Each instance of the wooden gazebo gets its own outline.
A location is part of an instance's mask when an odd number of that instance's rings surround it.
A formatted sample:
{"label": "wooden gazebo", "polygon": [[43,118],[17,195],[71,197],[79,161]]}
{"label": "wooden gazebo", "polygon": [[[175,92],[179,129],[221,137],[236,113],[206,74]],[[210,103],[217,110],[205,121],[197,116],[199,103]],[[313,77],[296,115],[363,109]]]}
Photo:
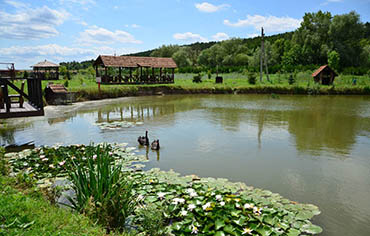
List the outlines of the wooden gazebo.
{"label": "wooden gazebo", "polygon": [[46,60],[41,62],[40,62],[32,66],[34,75],[37,78],[44,80],[58,80],[59,78],[59,65],[56,64]]}
{"label": "wooden gazebo", "polygon": [[336,72],[329,67],[328,65],[323,65],[325,66],[322,66],[318,69],[312,74],[313,77],[315,82],[320,83],[324,85],[329,85],[333,84],[335,77],[338,76]]}
{"label": "wooden gazebo", "polygon": [[101,55],[95,60],[94,65],[96,72],[96,77],[101,79],[101,84],[155,84],[174,83],[174,71],[177,66],[172,58],[145,57],[123,56],[111,56]]}

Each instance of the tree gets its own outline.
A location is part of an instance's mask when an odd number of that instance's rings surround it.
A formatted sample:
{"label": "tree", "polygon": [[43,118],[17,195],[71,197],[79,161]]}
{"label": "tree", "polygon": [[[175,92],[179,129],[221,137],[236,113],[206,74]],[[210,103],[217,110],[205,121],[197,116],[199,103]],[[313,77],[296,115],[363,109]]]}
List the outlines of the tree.
{"label": "tree", "polygon": [[340,55],[335,51],[330,51],[332,52],[328,53],[328,63],[331,68],[337,71],[339,71],[340,59]]}
{"label": "tree", "polygon": [[355,66],[359,66],[361,63],[361,58],[358,56],[362,53],[362,48],[360,44],[361,39],[364,35],[364,30],[363,26],[360,21],[360,16],[356,12],[352,11],[350,13],[341,15],[336,15],[333,19],[329,30],[329,34],[333,44],[333,49],[339,53],[341,61],[341,67]]}
{"label": "tree", "polygon": [[67,67],[64,65],[63,65],[59,67],[59,71],[61,75],[66,75],[67,71]]}
{"label": "tree", "polygon": [[188,57],[188,54],[185,48],[180,48],[179,50],[172,55],[172,57],[176,63],[178,67],[183,67],[190,66],[190,61]]}
{"label": "tree", "polygon": [[325,12],[319,11],[316,13],[306,13],[303,18],[303,22],[299,28],[294,34],[293,38],[293,42],[297,44],[301,47],[301,52],[302,60],[304,64],[325,64],[327,60],[328,46],[330,43],[328,32],[331,24],[332,17],[330,12]]}

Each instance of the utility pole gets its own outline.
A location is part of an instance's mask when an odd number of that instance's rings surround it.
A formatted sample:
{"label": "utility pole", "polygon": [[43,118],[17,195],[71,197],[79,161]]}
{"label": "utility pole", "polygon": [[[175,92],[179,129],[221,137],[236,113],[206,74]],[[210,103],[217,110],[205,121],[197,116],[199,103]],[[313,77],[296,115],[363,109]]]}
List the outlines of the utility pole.
{"label": "utility pole", "polygon": [[267,80],[270,81],[269,77],[267,61],[267,57],[265,52],[264,41],[264,35],[265,37],[263,26],[261,29],[261,45],[260,62],[260,82],[262,82],[263,74],[263,64],[265,64],[265,65]]}

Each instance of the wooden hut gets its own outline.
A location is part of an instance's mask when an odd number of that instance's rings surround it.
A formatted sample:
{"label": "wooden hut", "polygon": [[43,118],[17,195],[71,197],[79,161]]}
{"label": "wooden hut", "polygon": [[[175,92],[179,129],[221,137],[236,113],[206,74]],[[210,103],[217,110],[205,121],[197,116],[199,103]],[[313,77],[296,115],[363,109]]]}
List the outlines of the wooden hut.
{"label": "wooden hut", "polygon": [[331,85],[334,81],[335,77],[338,76],[336,72],[329,67],[328,65],[323,65],[325,66],[322,66],[318,69],[312,74],[313,77],[315,82],[320,83],[324,85]]}
{"label": "wooden hut", "polygon": [[96,72],[96,77],[101,79],[101,84],[151,84],[174,83],[174,71],[177,66],[173,59],[171,58],[144,57],[124,56],[111,56],[101,55],[95,60],[94,65]]}
{"label": "wooden hut", "polygon": [[68,92],[67,88],[63,85],[61,84],[54,84],[50,82],[46,87],[44,91],[45,93],[45,99],[49,105],[55,105],[68,104],[72,102],[73,102],[73,93]]}
{"label": "wooden hut", "polygon": [[32,66],[34,75],[37,78],[44,80],[58,80],[59,78],[59,65],[56,64],[46,60],[41,62],[40,62]]}

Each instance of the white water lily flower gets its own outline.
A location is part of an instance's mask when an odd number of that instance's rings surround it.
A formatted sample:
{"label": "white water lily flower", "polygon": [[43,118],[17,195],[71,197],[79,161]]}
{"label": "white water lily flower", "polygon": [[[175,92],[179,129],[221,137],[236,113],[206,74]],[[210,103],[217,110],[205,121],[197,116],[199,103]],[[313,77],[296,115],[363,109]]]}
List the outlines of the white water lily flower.
{"label": "white water lily flower", "polygon": [[113,152],[110,151],[108,154],[111,156],[113,155]]}
{"label": "white water lily flower", "polygon": [[236,208],[240,208],[241,207],[239,203],[234,204],[236,205]]}
{"label": "white water lily flower", "polygon": [[188,210],[191,211],[197,207],[193,204],[189,204],[188,206]]}
{"label": "white water lily flower", "polygon": [[63,166],[66,162],[67,161],[63,161],[58,163],[60,165],[58,166]]}
{"label": "white water lily flower", "polygon": [[182,216],[186,216],[188,212],[186,210],[182,210],[181,213]]}
{"label": "white water lily flower", "polygon": [[188,193],[195,192],[195,190],[191,188],[189,188],[185,191]]}
{"label": "white water lily flower", "polygon": [[249,204],[247,202],[244,206],[245,209],[252,209],[254,207],[253,204]]}
{"label": "white water lily flower", "polygon": [[199,205],[203,204],[202,203],[201,201],[197,200],[196,199],[196,204]]}
{"label": "white water lily flower", "polygon": [[218,201],[222,199],[222,196],[220,195],[216,195],[216,197],[215,197],[217,201],[218,199]]}
{"label": "white water lily flower", "polygon": [[49,167],[53,169],[56,167],[52,164],[50,164]]}
{"label": "white water lily flower", "polygon": [[225,204],[225,202],[221,201],[220,204],[222,206],[226,205]]}
{"label": "white water lily flower", "polygon": [[40,155],[40,159],[46,158],[45,157],[45,155]]}
{"label": "white water lily flower", "polygon": [[202,206],[203,210],[207,210],[205,209],[210,208],[211,204],[212,203],[208,202],[206,204]]}
{"label": "white water lily flower", "polygon": [[160,192],[158,193],[157,194],[158,198],[162,199],[166,194],[167,193]]}
{"label": "white water lily flower", "polygon": [[74,156],[71,157],[72,160],[77,158]]}
{"label": "white water lily flower", "polygon": [[246,234],[252,235],[252,232],[253,230],[249,228],[244,228],[244,229],[242,233],[243,235]]}
{"label": "white water lily flower", "polygon": [[177,205],[179,202],[181,204],[185,202],[185,199],[179,198],[174,198],[173,200],[173,204]]}
{"label": "white water lily flower", "polygon": [[95,161],[97,157],[96,153],[94,156],[93,154],[93,158]]}
{"label": "white water lily flower", "polygon": [[42,158],[44,159],[40,159],[45,162],[46,161],[48,161],[48,158]]}
{"label": "white water lily flower", "polygon": [[198,228],[196,226],[192,225],[192,230],[191,234],[198,234]]}
{"label": "white water lily flower", "polygon": [[261,213],[261,208],[255,207],[253,207],[253,212],[258,215],[262,214]]}
{"label": "white water lily flower", "polygon": [[199,195],[195,192],[190,192],[189,196],[190,194],[190,197],[195,197]]}

